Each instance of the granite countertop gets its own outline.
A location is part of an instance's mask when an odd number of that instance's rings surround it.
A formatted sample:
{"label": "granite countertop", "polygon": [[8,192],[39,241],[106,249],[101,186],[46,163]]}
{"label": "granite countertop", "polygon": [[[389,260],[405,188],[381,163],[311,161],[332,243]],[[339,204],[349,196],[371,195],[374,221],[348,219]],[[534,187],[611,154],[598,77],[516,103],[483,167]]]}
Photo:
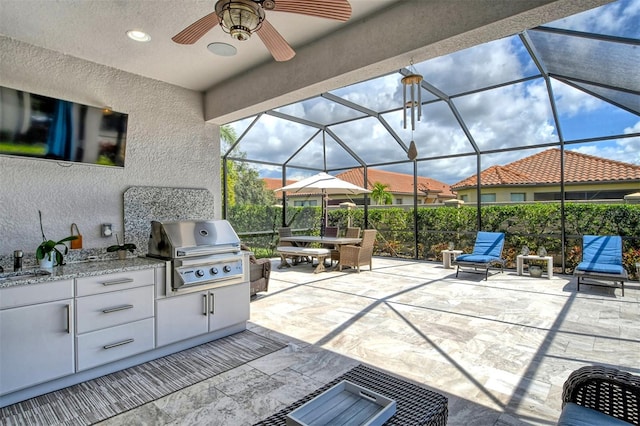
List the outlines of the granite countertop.
{"label": "granite countertop", "polygon": [[[164,266],[166,261],[144,257],[133,257],[122,260],[89,261],[70,263],[47,270],[51,274],[35,275],[27,276],[28,273],[36,273],[43,270],[37,268],[29,269],[16,273],[11,272],[0,274],[0,289],[21,285],[36,284],[47,282],[81,277],[102,275],[104,274],[146,269]],[[25,278],[17,278],[23,276]]]}

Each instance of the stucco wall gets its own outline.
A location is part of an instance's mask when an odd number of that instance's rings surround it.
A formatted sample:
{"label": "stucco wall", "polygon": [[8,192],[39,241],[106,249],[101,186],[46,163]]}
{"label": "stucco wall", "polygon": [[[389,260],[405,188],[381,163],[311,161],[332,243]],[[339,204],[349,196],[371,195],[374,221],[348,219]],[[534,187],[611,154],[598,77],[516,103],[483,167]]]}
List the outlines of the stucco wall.
{"label": "stucco wall", "polygon": [[19,42],[0,36],[0,85],[92,106],[111,106],[115,111],[129,113],[125,169],[16,158],[0,156],[0,257],[21,248],[26,254],[34,252],[41,240],[37,210],[43,211],[46,238],[57,240],[69,235],[72,221],[77,224],[83,236],[83,248],[96,248],[116,243],[114,238],[102,238],[99,234],[101,223],[112,223],[117,233],[123,230],[123,193],[129,186],[154,186],[209,189],[216,199],[216,214],[220,216],[220,187],[218,127],[204,122],[202,94]]}

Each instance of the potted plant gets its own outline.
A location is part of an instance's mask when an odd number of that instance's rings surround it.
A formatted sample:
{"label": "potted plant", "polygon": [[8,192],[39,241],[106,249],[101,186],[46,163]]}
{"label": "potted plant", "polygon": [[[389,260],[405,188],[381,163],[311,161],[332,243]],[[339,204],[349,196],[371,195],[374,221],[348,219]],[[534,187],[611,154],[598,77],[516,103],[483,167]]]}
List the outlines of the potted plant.
{"label": "potted plant", "polygon": [[[77,239],[78,237],[74,235],[70,236],[58,241],[51,240],[47,239],[43,231],[42,214],[40,210],[38,210],[39,214],[39,220],[43,242],[37,247],[36,253],[36,257],[39,262],[41,268],[51,268],[54,266],[63,264],[63,256],[68,253],[68,247],[63,243]],[[58,246],[64,247],[64,253],[59,250]]]}
{"label": "potted plant", "polygon": [[122,260],[126,259],[126,251],[133,253],[136,248],[135,244],[131,243],[120,244],[119,238],[117,232],[116,235],[117,244],[108,247],[107,252],[118,252],[118,259]]}

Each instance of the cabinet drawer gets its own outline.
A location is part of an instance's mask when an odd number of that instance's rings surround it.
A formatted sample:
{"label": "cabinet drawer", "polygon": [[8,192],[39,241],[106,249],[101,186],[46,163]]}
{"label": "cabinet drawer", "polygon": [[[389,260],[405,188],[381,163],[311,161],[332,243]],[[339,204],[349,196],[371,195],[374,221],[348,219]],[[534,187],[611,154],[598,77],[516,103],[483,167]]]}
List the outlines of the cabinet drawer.
{"label": "cabinet drawer", "polygon": [[10,308],[54,301],[59,300],[68,299],[73,297],[73,280],[62,280],[58,281],[45,282],[40,284],[30,284],[5,288],[0,289],[0,309]]}
{"label": "cabinet drawer", "polygon": [[79,371],[105,364],[143,352],[154,349],[154,322],[153,318],[147,319],[81,335],[77,337],[77,370]]}
{"label": "cabinet drawer", "polygon": [[113,291],[154,284],[154,269],[146,269],[140,270],[86,277],[76,278],[76,296],[84,296],[109,292]]}
{"label": "cabinet drawer", "polygon": [[154,295],[154,286],[147,286],[102,294],[76,298],[76,326],[77,334],[93,331],[146,318],[153,317]]}

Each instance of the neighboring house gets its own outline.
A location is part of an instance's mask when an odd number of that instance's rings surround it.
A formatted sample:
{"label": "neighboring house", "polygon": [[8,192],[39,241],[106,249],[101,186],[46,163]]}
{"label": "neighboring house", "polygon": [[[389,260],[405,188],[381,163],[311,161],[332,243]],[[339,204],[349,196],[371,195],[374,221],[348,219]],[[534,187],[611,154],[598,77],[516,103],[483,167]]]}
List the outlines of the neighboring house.
{"label": "neighboring house", "polygon": [[[371,190],[376,182],[387,185],[387,190],[393,197],[393,205],[413,205],[413,197],[414,193],[413,186],[414,182],[413,175],[386,171],[370,168],[367,171],[367,188]],[[449,185],[433,179],[419,176],[417,179],[418,183],[418,204],[427,204],[442,203],[447,200],[456,198]],[[295,206],[321,206],[321,197],[316,194],[288,194],[288,204]],[[364,186],[364,168],[357,168],[335,175],[339,178],[359,186]],[[364,202],[364,195],[341,196],[332,194],[329,201],[329,205],[337,205],[343,202],[352,202],[362,206]],[[267,188],[273,190],[283,186],[282,179],[264,178]],[[282,197],[276,192],[276,197],[281,201]],[[288,180],[287,184],[294,182]]]}
{"label": "neighboring house", "polygon": [[[481,172],[481,202],[506,202],[551,201],[561,199],[560,182],[560,165],[561,149],[552,148],[503,166],[492,166]],[[579,153],[574,151],[565,151],[565,191],[567,200],[596,200],[611,199],[622,200],[624,196],[638,191],[640,187],[640,166]],[[473,175],[451,186],[459,199],[469,203],[477,203],[477,175]]]}
{"label": "neighboring house", "polygon": [[[321,206],[321,196],[317,194],[295,194],[287,193],[288,201],[288,205],[297,207],[316,206]],[[296,182],[296,180],[287,179],[284,186],[281,178],[263,178],[267,189],[270,190],[275,190],[282,187]],[[283,192],[276,192],[275,196],[278,203],[282,204]]]}

